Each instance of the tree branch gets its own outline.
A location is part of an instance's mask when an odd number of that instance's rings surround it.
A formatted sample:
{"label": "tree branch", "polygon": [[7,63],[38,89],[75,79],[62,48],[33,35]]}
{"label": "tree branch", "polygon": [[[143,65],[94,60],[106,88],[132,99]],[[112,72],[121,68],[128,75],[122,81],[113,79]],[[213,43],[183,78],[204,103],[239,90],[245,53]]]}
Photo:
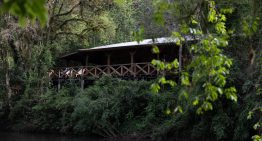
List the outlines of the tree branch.
{"label": "tree branch", "polygon": [[64,5],[64,0],[62,2],[62,3],[59,8],[58,14],[60,14],[61,11]]}
{"label": "tree branch", "polygon": [[60,32],[56,33],[53,39],[54,40],[59,36],[64,35],[77,36],[78,38],[82,38],[83,36],[80,34],[69,32]]}
{"label": "tree branch", "polygon": [[87,24],[87,23],[88,22],[83,19],[75,18],[71,18],[73,19],[69,19],[64,21],[59,25],[59,29],[60,29],[64,26],[70,22],[83,22]]}
{"label": "tree branch", "polygon": [[82,3],[80,1],[79,3],[75,5],[68,11],[60,14],[61,13],[59,13],[53,16],[56,17],[67,15],[69,14]]}

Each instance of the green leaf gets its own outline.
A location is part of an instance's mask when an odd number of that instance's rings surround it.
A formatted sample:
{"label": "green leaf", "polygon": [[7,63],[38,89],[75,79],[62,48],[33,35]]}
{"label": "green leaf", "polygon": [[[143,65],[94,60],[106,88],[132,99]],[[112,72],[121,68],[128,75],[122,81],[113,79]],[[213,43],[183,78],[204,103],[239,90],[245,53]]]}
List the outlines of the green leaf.
{"label": "green leaf", "polygon": [[177,106],[174,111],[175,113],[180,112],[178,113],[183,113],[183,110],[181,106]]}
{"label": "green leaf", "polygon": [[253,129],[257,130],[258,129],[261,127],[261,123],[259,122],[257,123],[253,126]]}
{"label": "green leaf", "polygon": [[165,112],[167,114],[165,115],[170,115],[171,113],[171,111],[168,107]]}
{"label": "green leaf", "polygon": [[45,7],[46,1],[44,0],[6,0],[4,1],[3,2],[1,8],[1,14],[2,14],[6,12],[12,13],[11,14],[19,17],[19,21],[20,25],[24,26],[25,24],[25,19],[29,19],[33,21],[37,20],[36,19],[40,21],[41,25],[44,26],[48,18],[47,8]]}
{"label": "green leaf", "polygon": [[253,113],[252,111],[249,111],[247,118],[247,119],[251,120],[249,119],[252,119]]}
{"label": "green leaf", "polygon": [[158,93],[160,89],[160,88],[159,84],[155,83],[154,82],[151,86],[151,91],[154,93]]}
{"label": "green leaf", "polygon": [[191,20],[192,24],[197,24],[199,23],[195,20],[193,19]]}
{"label": "green leaf", "polygon": [[181,81],[182,85],[189,86],[190,86],[189,75],[187,72],[183,72],[181,76]]}
{"label": "green leaf", "polygon": [[172,63],[173,68],[177,69],[179,66],[179,64],[178,59],[175,59]]}
{"label": "green leaf", "polygon": [[225,90],[226,98],[231,100],[235,102],[237,102],[237,100],[236,89],[234,87],[230,87],[232,88],[229,88]]}
{"label": "green leaf", "polygon": [[196,98],[193,102],[193,106],[197,106],[199,103],[199,98]]}
{"label": "green leaf", "polygon": [[223,94],[223,90],[221,88],[217,88],[218,93],[221,95]]}
{"label": "green leaf", "polygon": [[172,35],[174,38],[178,38],[182,37],[180,33],[178,32],[173,32]]}
{"label": "green leaf", "polygon": [[156,54],[159,54],[160,52],[158,47],[154,45],[152,49],[152,52]]}
{"label": "green leaf", "polygon": [[167,82],[167,79],[166,81],[165,77],[161,77],[159,80],[159,83],[164,84],[168,83]]}
{"label": "green leaf", "polygon": [[252,136],[253,141],[262,141],[262,136],[258,135],[253,135],[255,136]]}

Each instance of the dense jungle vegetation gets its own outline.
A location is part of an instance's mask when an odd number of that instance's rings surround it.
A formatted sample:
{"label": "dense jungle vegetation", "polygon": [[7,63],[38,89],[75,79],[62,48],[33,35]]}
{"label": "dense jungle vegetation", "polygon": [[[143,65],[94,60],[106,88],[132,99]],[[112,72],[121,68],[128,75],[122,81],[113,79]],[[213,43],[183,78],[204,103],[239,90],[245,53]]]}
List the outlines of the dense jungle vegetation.
{"label": "dense jungle vegetation", "polygon": [[[226,140],[243,141],[248,140],[261,141],[262,127],[262,0],[256,0],[105,0],[5,0],[0,2],[1,15],[0,24],[0,130],[28,132],[45,132],[107,137],[116,137],[131,136],[156,140],[176,139],[193,140]],[[59,66],[58,56],[82,48],[90,48],[95,46],[158,37],[168,37],[177,38],[177,44],[181,50],[185,48],[190,51],[191,62],[181,70],[179,81],[169,80],[162,76],[153,81],[135,80],[123,80],[105,75],[90,86],[82,91],[75,83],[68,83],[59,91],[51,86],[47,71],[51,68]],[[158,60],[151,61],[160,70],[178,68],[179,60],[169,63]],[[194,37],[198,42],[189,45],[186,36]],[[160,53],[155,45],[152,49],[153,53]]]}

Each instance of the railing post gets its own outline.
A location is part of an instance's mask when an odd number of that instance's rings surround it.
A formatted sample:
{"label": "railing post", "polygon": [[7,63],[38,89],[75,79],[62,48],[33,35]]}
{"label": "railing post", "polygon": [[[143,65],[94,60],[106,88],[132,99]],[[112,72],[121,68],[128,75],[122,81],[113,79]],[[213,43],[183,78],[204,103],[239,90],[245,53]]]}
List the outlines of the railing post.
{"label": "railing post", "polygon": [[90,56],[86,55],[85,62],[85,66],[88,66],[89,61],[89,57]]}
{"label": "railing post", "polygon": [[61,81],[60,83],[61,79],[61,72],[59,68],[59,72],[58,83],[58,92],[61,88]]}
{"label": "railing post", "polygon": [[121,72],[121,76],[123,76],[123,65],[120,66]]}
{"label": "railing post", "polygon": [[80,77],[81,88],[83,91],[84,87],[84,81],[83,77],[84,73],[84,68],[82,67],[80,67],[80,74],[81,72]]}
{"label": "railing post", "polygon": [[74,68],[73,67],[69,69],[69,73],[72,80],[73,77],[73,74]]}
{"label": "railing post", "polygon": [[150,75],[150,66],[148,62],[147,65],[147,75]]}
{"label": "railing post", "polygon": [[82,78],[80,81],[81,85],[81,89],[84,90],[84,80]]}
{"label": "railing post", "polygon": [[84,75],[87,79],[89,77],[87,76],[91,73],[90,72],[89,70],[90,70],[88,66],[85,66],[86,73],[85,71]]}
{"label": "railing post", "polygon": [[100,77],[98,76],[97,75],[97,68],[98,67],[94,66],[95,72],[95,77]]}

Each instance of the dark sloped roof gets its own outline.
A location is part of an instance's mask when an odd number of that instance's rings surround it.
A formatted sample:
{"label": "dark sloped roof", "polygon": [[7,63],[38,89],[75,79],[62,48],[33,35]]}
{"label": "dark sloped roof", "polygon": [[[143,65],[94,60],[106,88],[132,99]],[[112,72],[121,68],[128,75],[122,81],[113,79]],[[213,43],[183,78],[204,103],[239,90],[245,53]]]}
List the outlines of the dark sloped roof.
{"label": "dark sloped roof", "polygon": [[[120,49],[127,48],[142,47],[156,45],[173,44],[175,44],[176,43],[178,39],[177,38],[163,37],[162,38],[150,39],[146,39],[139,42],[135,41],[131,42],[127,42],[114,44],[101,46],[85,49],[79,49],[75,52],[64,55],[59,58],[61,58],[70,57],[68,56],[79,54],[77,53],[88,52],[100,51],[109,50]],[[192,41],[195,39],[187,35],[186,40],[188,41]]]}

